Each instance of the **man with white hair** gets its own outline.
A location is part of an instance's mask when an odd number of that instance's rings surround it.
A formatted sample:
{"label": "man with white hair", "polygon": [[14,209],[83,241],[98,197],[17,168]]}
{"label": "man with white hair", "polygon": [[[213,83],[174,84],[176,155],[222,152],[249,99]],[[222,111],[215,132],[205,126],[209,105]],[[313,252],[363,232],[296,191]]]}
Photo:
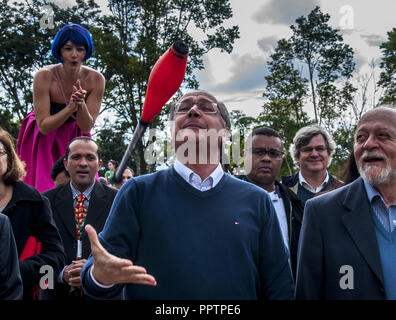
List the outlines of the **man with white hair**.
{"label": "man with white hair", "polygon": [[298,251],[296,295],[296,299],[382,299],[396,300],[396,135],[396,110],[388,107],[378,107],[364,114],[359,122],[355,133],[354,154],[361,177],[342,188],[307,201],[305,209]]}
{"label": "man with white hair", "polygon": [[291,189],[304,204],[309,199],[313,197],[319,192],[333,190],[343,185],[333,176],[328,173],[327,169],[331,162],[331,158],[335,151],[336,144],[330,134],[323,128],[318,125],[311,125],[301,128],[295,135],[291,149],[291,153],[295,163],[299,168],[299,172],[292,175],[282,177],[282,183]]}

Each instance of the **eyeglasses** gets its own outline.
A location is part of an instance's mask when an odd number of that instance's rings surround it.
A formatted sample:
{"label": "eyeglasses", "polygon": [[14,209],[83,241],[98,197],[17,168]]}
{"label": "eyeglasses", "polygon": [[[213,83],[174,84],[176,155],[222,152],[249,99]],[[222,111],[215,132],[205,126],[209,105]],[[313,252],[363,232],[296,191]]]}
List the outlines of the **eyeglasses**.
{"label": "eyeglasses", "polygon": [[7,153],[5,149],[0,149],[0,157],[7,154]]}
{"label": "eyeglasses", "polygon": [[285,153],[282,151],[277,150],[273,149],[269,149],[269,150],[262,148],[251,148],[248,150],[252,150],[252,154],[258,157],[261,157],[267,154],[268,154],[269,157],[275,159],[281,159]]}
{"label": "eyeglasses", "polygon": [[309,154],[313,152],[313,150],[314,150],[319,153],[326,151],[328,149],[324,146],[318,146],[316,147],[302,147],[300,151],[303,153],[305,153]]}
{"label": "eyeglasses", "polygon": [[197,106],[197,109],[201,112],[207,114],[213,114],[217,113],[217,104],[213,102],[207,101],[203,101],[198,103],[194,103],[186,101],[187,102],[180,102],[176,104],[175,113],[178,114],[184,114],[189,113],[191,109],[195,106]]}

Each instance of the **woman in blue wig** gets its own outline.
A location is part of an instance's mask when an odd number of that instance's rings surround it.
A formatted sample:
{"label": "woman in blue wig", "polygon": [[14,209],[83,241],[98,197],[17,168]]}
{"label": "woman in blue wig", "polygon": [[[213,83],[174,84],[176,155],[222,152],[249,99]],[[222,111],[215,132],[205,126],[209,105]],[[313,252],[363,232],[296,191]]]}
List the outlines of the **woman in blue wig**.
{"label": "woman in blue wig", "polygon": [[57,33],[52,43],[51,49],[53,57],[60,63],[43,67],[35,74],[33,86],[33,99],[34,109],[22,122],[17,143],[17,150],[19,158],[26,163],[26,169],[27,173],[24,182],[33,186],[41,192],[54,188],[50,174],[53,163],[64,154],[67,146],[72,139],[77,136],[91,136],[90,132],[99,113],[105,86],[105,80],[102,74],[91,68],[83,66],[83,62],[90,58],[93,52],[92,37],[88,30],[78,24],[70,23],[61,28]]}

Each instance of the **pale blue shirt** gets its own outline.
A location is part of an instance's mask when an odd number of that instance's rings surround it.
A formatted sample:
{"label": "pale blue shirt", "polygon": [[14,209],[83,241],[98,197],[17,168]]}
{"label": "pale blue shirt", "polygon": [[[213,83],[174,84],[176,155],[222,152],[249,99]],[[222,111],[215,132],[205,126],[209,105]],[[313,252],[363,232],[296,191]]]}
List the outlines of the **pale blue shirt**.
{"label": "pale blue shirt", "polygon": [[387,232],[392,232],[396,226],[396,203],[392,204],[388,209],[382,196],[370,183],[363,179],[367,195],[374,213],[378,219],[384,227]]}

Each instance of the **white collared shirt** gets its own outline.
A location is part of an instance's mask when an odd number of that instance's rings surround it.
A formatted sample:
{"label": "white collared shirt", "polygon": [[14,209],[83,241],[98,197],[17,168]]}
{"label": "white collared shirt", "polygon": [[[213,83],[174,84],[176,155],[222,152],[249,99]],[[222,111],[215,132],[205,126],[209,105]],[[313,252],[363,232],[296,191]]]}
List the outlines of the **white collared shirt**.
{"label": "white collared shirt", "polygon": [[224,172],[222,168],[220,162],[214,171],[203,181],[201,180],[200,176],[176,159],[174,166],[175,171],[188,183],[195,188],[201,191],[205,191],[209,190],[217,185],[223,176]]}
{"label": "white collared shirt", "polygon": [[326,172],[326,176],[323,182],[315,189],[310,185],[309,184],[302,175],[300,171],[299,172],[299,182],[304,188],[313,193],[317,193],[324,189],[324,188],[329,180],[329,176],[328,172]]}
{"label": "white collared shirt", "polygon": [[285,246],[289,249],[289,243],[288,226],[287,217],[284,205],[283,199],[274,191],[273,192],[269,192],[269,195],[272,201],[273,207],[274,205],[275,210],[281,230]]}

